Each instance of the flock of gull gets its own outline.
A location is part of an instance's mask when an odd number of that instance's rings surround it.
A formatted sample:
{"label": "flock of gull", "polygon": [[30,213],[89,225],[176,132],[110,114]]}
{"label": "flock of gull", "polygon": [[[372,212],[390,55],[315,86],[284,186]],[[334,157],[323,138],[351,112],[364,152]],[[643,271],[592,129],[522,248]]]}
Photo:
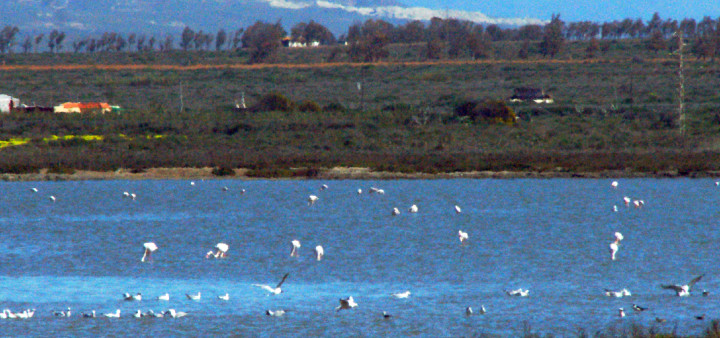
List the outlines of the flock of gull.
{"label": "flock of gull", "polygon": [[[693,286],[699,282],[705,275],[698,275],[685,284],[662,284],[661,288],[674,291],[676,296],[683,297],[690,296]],[[159,312],[138,310],[131,315],[136,318],[151,317],[182,318],[189,313],[171,309]],[[285,273],[277,284],[251,284],[268,292],[268,295],[278,295],[283,293],[282,286],[289,277],[289,273]],[[0,314],[0,319],[25,319],[34,317],[35,309],[28,309],[18,312],[14,312],[9,309],[4,309]],[[216,244],[214,248],[206,253],[205,258],[225,259],[230,245],[221,242]],[[615,261],[621,246],[621,242],[625,237],[619,232],[614,232],[614,240],[609,245],[609,260]],[[160,248],[153,242],[147,242],[142,244],[144,250],[140,261],[144,263],[152,260],[152,254]],[[339,304],[335,307],[336,311],[355,309],[358,305],[352,296],[338,299]],[[97,314],[95,310],[81,313],[82,317],[93,318],[97,317],[116,318],[121,317],[121,309],[112,312]],[[604,289],[604,296],[619,298],[633,296],[628,289],[624,288],[618,291]],[[504,290],[505,294],[512,297],[528,297],[530,293],[528,289],[518,288],[510,290]],[[634,200],[624,196],[623,201],[626,207],[642,208],[646,203],[642,200]],[[301,244],[299,240],[293,238],[290,242],[291,248],[290,257],[298,257]],[[457,232],[460,245],[467,245],[469,240],[469,234],[461,229]],[[142,293],[131,294],[126,292],[122,298],[126,301],[142,301]],[[268,309],[264,313],[269,316],[278,317],[285,315],[288,311],[283,309],[273,310]],[[315,259],[320,262],[325,254],[322,245],[318,245],[314,249]],[[405,299],[411,296],[411,291],[404,291],[390,294],[392,298]],[[71,308],[60,311],[54,311],[53,314],[58,317],[68,317],[72,315]],[[321,200],[317,195],[308,195],[307,204],[311,207]],[[186,294],[186,298],[191,301],[200,301],[201,295],[199,291],[197,294]],[[632,303],[632,310],[639,313],[649,308]],[[382,189],[371,187],[368,193],[381,195],[386,192]],[[158,301],[169,301],[171,296],[167,293],[154,298]],[[124,192],[122,197],[134,200],[138,197],[134,193]],[[216,295],[219,301],[228,301],[231,296],[227,293],[223,295]],[[420,209],[414,204],[407,209],[409,213],[417,213]],[[467,306],[464,313],[469,316],[476,314],[472,307]],[[390,216],[396,216],[402,213],[395,206],[390,212]],[[622,318],[626,316],[624,308],[618,308],[617,317]],[[478,314],[486,314],[487,310],[484,304],[479,307]],[[394,316],[382,310],[382,317],[388,319]],[[461,206],[455,205],[453,210],[458,214],[462,212]],[[617,189],[618,185],[617,180],[611,183],[612,188]],[[665,322],[664,318],[656,317],[656,322]],[[319,190],[327,190],[328,186],[323,184]],[[709,292],[703,289],[702,296],[708,296]],[[51,201],[56,202],[55,196],[48,196]],[[358,189],[356,194],[363,194],[362,189]],[[616,213],[619,209],[616,204],[613,209]],[[704,315],[695,317],[700,320],[704,319]],[[228,187],[223,187],[222,191],[228,191]],[[38,192],[37,188],[32,188],[32,192]],[[720,186],[720,181],[715,183]],[[241,193],[245,192],[244,188]]]}

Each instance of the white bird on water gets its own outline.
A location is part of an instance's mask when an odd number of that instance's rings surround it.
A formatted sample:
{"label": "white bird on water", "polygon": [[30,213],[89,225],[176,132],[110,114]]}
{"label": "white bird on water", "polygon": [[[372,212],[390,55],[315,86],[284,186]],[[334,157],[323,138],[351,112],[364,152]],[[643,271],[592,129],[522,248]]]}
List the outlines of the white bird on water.
{"label": "white bird on water", "polygon": [[226,295],[219,295],[217,296],[219,300],[221,300],[228,301],[229,299],[229,293],[224,294]]}
{"label": "white bird on water", "polygon": [[328,189],[328,185],[324,184],[322,184],[320,188],[321,191],[324,190]]}
{"label": "white bird on water", "polygon": [[315,204],[319,199],[320,198],[315,195],[309,195],[308,200],[308,205],[311,206]]}
{"label": "white bird on water", "polygon": [[615,241],[613,242],[609,245],[611,254],[611,260],[615,261],[616,257],[616,254],[619,249],[620,241],[624,239],[623,235],[619,232],[615,232],[614,237],[615,235]]}
{"label": "white bird on water", "polygon": [[290,273],[286,273],[282,278],[280,282],[274,287],[268,286],[270,285],[258,284],[252,284],[253,286],[257,286],[267,291],[271,294],[277,295],[283,292],[281,288],[281,286],[287,278],[289,274]]}
{"label": "white bird on water", "polygon": [[69,306],[66,311],[57,311],[53,312],[54,315],[58,317],[70,317],[71,315],[71,310]]}
{"label": "white bird on water", "polygon": [[105,313],[104,316],[108,318],[120,318],[121,309],[117,309],[116,312],[112,313]]}
{"label": "white bird on water", "polygon": [[226,254],[229,249],[229,248],[228,244],[224,243],[217,243],[215,247],[217,250],[217,252],[210,251],[206,254],[206,258],[209,258],[211,255],[215,258],[225,258]]}
{"label": "white bird on water", "polygon": [[53,202],[57,201],[56,200],[55,196],[51,195],[50,197],[49,195],[49,199]]}
{"label": "white bird on water", "polygon": [[623,308],[619,308],[618,316],[621,318],[624,318],[625,317],[625,313]]}
{"label": "white bird on water", "polygon": [[299,249],[301,246],[300,241],[298,240],[293,240],[291,241],[292,247],[290,255],[292,257],[299,257]]}
{"label": "white bird on water", "polygon": [[612,181],[611,185],[613,188],[617,188],[618,186],[618,181]]}
{"label": "white bird on water", "polygon": [[623,197],[623,202],[624,202],[626,206],[630,206],[629,205],[631,201],[632,200],[628,197],[627,196]]}
{"label": "white bird on water", "polygon": [[340,306],[336,307],[336,311],[339,311],[345,309],[351,309],[357,307],[358,305],[354,300],[352,296],[348,296],[350,297],[343,299],[339,299]]}
{"label": "white bird on water", "polygon": [[462,212],[461,208],[457,205],[455,205],[454,208],[455,212],[459,214],[460,213]]}
{"label": "white bird on water", "polygon": [[266,310],[266,315],[269,316],[278,317],[283,316],[286,312],[287,311],[281,310],[276,310],[274,311],[270,310]]}
{"label": "white bird on water", "polygon": [[163,312],[164,315],[168,315],[172,318],[180,318],[185,316],[188,314],[185,312],[177,311],[173,309],[169,309]]}
{"label": "white bird on water", "polygon": [[619,291],[613,291],[609,289],[604,289],[605,293],[603,293],[607,296],[611,297],[620,298],[626,296],[630,296],[632,295],[630,291],[627,289],[625,288]]}
{"label": "white bird on water", "polygon": [[144,248],[145,248],[143,258],[142,256],[141,262],[145,262],[146,258],[149,260],[151,259],[151,254],[158,249],[157,245],[153,242],[147,242],[143,244]]}
{"label": "white bird on water", "polygon": [[418,208],[417,205],[413,204],[409,209],[409,212],[412,213],[416,213],[418,212]]}
{"label": "white bird on water", "polygon": [[317,245],[315,248],[316,257],[317,261],[319,261],[323,258],[324,254],[324,250],[322,246],[321,245]]}
{"label": "white bird on water", "polygon": [[142,296],[141,293],[136,293],[138,294],[133,295],[129,293],[124,293],[123,295],[123,299],[126,301],[140,301],[142,300]]}
{"label": "white bird on water", "polygon": [[400,213],[399,209],[395,207],[395,209],[394,207],[391,214],[394,216],[399,215]]}
{"label": "white bird on water", "polygon": [[410,297],[411,292],[409,291],[403,291],[405,292],[395,293],[391,294],[393,297],[401,299]]}
{"label": "white bird on water", "polygon": [[660,286],[664,289],[671,289],[675,291],[677,296],[683,297],[684,296],[688,296],[690,295],[690,291],[693,285],[700,281],[704,275],[701,275],[694,278],[689,282],[687,284],[681,285],[677,284],[667,285],[662,285]]}
{"label": "white bird on water", "polygon": [[37,191],[38,193],[38,189],[34,187],[30,189],[31,191],[36,193]]}
{"label": "white bird on water", "polygon": [[157,297],[158,300],[161,301],[169,301],[169,293],[164,293],[166,294]]}
{"label": "white bird on water", "polygon": [[362,189],[357,189],[357,193],[358,195],[362,194]]}
{"label": "white bird on water", "polygon": [[190,294],[186,294],[186,296],[189,300],[198,301],[201,299],[201,292],[198,292],[198,293],[194,295]]}

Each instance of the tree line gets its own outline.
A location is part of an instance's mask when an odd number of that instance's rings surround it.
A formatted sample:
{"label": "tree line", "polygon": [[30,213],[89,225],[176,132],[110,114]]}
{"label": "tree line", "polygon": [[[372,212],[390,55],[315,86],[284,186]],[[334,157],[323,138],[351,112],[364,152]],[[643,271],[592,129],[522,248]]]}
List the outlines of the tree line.
{"label": "tree line", "polygon": [[[326,27],[314,21],[297,23],[287,32],[279,21],[273,23],[258,21],[251,26],[227,31],[223,29],[213,32],[195,31],[188,26],[183,29],[176,44],[173,34],[162,37],[136,33],[124,34],[116,32],[106,32],[98,36],[76,38],[71,44],[72,53],[166,51],[175,49],[205,51],[238,50],[242,48],[250,50],[250,62],[262,62],[282,45],[283,39],[307,43],[316,41],[323,45],[348,44],[348,57],[354,61],[376,61],[387,57],[386,45],[396,43],[425,43],[427,59],[452,58],[480,58],[488,56],[492,49],[492,43],[500,41],[520,41],[526,43],[518,53],[518,58],[527,57],[529,42],[539,42],[540,52],[545,56],[553,57],[562,50],[563,44],[568,40],[590,41],[589,55],[597,48],[597,40],[644,39],[649,50],[659,51],[665,49],[672,51],[681,37],[687,41],[698,58],[713,58],[720,53],[720,18],[716,19],[707,16],[698,22],[690,17],[679,21],[671,18],[663,19],[656,12],[649,21],[630,19],[601,23],[586,21],[564,23],[557,14],[545,25],[533,24],[510,28],[504,28],[494,24],[487,25],[451,18],[433,18],[427,23],[417,20],[397,25],[378,19],[370,19],[352,24],[345,33],[336,38]],[[46,51],[53,53],[67,51],[65,33],[54,28],[49,34],[27,35],[19,43],[20,29],[16,26],[6,25],[0,32],[0,53],[36,53]]]}

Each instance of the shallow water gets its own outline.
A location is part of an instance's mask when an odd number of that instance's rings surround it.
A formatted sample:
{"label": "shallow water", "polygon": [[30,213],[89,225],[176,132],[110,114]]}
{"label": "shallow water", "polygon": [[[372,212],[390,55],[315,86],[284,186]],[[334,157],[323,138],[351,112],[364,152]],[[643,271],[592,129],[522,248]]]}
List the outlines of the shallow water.
{"label": "shallow water", "polygon": [[[658,328],[685,334],[698,334],[720,315],[718,268],[720,264],[717,221],[720,190],[713,181],[700,179],[622,179],[617,189],[610,188],[610,180],[568,179],[454,180],[327,181],[212,180],[202,181],[101,181],[0,183],[0,286],[0,308],[37,310],[35,317],[27,320],[0,320],[1,335],[119,335],[137,331],[139,335],[364,336],[411,335],[431,336],[520,335],[527,326],[534,332],[571,336],[579,331],[623,330],[634,324],[653,326],[657,316],[668,320]],[[676,297],[672,291],[660,289],[660,284],[683,283],[704,272],[691,297]],[[158,312],[170,308],[190,313],[179,319],[136,319],[129,315],[137,310]],[[269,296],[253,283],[275,285],[286,271],[290,273],[281,295]],[[84,311],[110,312],[121,309],[121,319],[86,319],[76,315]],[[230,245],[227,259],[204,259],[205,253],[222,241]],[[617,230],[625,235],[615,261],[610,260],[608,246]],[[359,306],[354,310],[335,312],[339,297],[353,296]],[[140,263],[144,241],[159,245],[150,263]],[[608,298],[602,289],[630,289],[632,297]],[[645,200],[645,207],[638,209],[623,206],[622,196]],[[529,288],[530,296],[523,298],[506,296],[503,289]],[[301,240],[300,258],[289,257],[291,239]],[[464,316],[467,305],[478,311],[482,304],[489,310],[485,315]],[[122,301],[123,292],[144,294],[141,302]],[[290,310],[283,318],[265,317],[266,309]],[[74,314],[69,318],[56,318],[51,312],[71,307]],[[320,263],[314,259],[313,247],[323,245],[326,256]],[[457,230],[469,232],[469,245],[460,246]],[[409,290],[409,299],[394,299],[389,293]],[[202,292],[201,301],[188,301],[184,294]],[[321,197],[311,208],[306,203],[310,193]],[[633,313],[632,303],[649,307],[649,311]],[[385,189],[385,195],[367,193],[372,186]],[[121,197],[124,190],[138,195],[135,201]],[[169,292],[170,302],[158,302],[156,296]],[[217,294],[231,294],[228,302],[217,300]],[[616,313],[623,306],[628,316],[620,320]],[[414,203],[420,208],[416,215],[406,211]],[[382,319],[382,310],[394,314],[391,320]],[[389,213],[396,206],[403,213],[394,217]],[[709,297],[699,296],[703,288],[712,292]],[[329,184],[329,189],[320,192],[321,183]],[[462,208],[460,215],[453,211],[454,204]],[[704,322],[693,318],[706,313]]]}

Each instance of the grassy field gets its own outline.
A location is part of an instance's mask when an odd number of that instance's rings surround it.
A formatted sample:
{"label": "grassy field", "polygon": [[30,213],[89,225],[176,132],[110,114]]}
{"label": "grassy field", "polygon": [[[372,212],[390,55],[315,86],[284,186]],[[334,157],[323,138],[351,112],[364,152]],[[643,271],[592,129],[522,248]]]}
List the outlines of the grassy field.
{"label": "grassy field", "polygon": [[[120,168],[189,167],[250,168],[249,176],[313,176],[325,167],[356,166],[388,171],[433,173],[482,170],[505,170],[555,172],[601,172],[609,170],[656,175],[698,175],[720,171],[720,64],[688,58],[685,68],[686,131],[683,135],[677,109],[677,56],[646,51],[639,41],[608,42],[607,52],[592,59],[584,59],[584,42],[573,43],[556,59],[514,57],[518,43],[497,45],[491,58],[479,60],[440,60],[432,63],[422,59],[423,45],[392,46],[388,61],[375,64],[350,64],[342,47],[282,51],[271,60],[274,64],[248,65],[244,52],[201,52],[73,54],[3,55],[4,66],[0,66],[0,91],[19,97],[26,104],[53,105],[68,101],[104,101],[124,107],[119,114],[76,116],[45,114],[11,114],[0,117],[0,172],[23,173],[48,168],[55,172],[71,172],[78,169],[108,171]],[[557,100],[553,105],[512,104],[520,120],[514,125],[473,122],[455,115],[455,107],[464,100],[507,99],[516,87],[541,87]],[[269,93],[278,93],[297,103],[311,100],[326,111],[234,111],[233,106],[243,95],[250,106]]]}

